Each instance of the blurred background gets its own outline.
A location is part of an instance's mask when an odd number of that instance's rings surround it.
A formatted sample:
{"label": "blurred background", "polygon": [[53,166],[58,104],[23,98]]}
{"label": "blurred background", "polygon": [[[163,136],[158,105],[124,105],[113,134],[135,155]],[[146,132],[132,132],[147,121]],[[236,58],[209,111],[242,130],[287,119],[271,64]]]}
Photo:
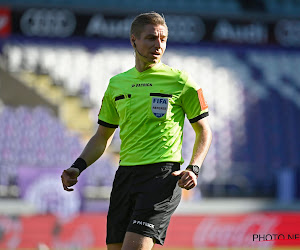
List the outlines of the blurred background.
{"label": "blurred background", "polygon": [[[105,249],[105,219],[113,178],[118,165],[120,140],[118,130],[108,151],[81,175],[73,193],[63,191],[60,179],[61,172],[72,164],[97,128],[98,111],[110,77],[134,66],[134,55],[129,40],[130,23],[140,12],[157,11],[165,16],[169,29],[168,47],[162,61],[170,66],[189,72],[203,89],[210,111],[209,121],[213,132],[212,145],[203,166],[199,184],[194,190],[183,193],[182,201],[171,223],[166,243],[166,249],[221,249],[242,249],[246,247],[256,249],[299,249],[300,191],[300,0],[142,0],[138,1],[128,0],[0,0],[0,249]],[[194,133],[187,120],[184,131],[183,156],[185,161],[182,170],[188,165],[192,152]],[[258,242],[253,239],[254,234],[266,235],[275,233],[294,236],[293,240],[281,241],[274,236]]]}

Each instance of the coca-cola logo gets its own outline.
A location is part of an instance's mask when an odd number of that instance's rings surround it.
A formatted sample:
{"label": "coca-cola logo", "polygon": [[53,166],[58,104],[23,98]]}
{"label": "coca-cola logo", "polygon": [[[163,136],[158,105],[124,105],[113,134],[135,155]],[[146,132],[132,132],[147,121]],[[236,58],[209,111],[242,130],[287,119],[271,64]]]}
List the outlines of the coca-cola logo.
{"label": "coca-cola logo", "polygon": [[253,214],[241,218],[237,220],[226,220],[226,218],[220,218],[210,217],[206,218],[200,223],[195,231],[193,242],[195,247],[262,247],[266,248],[274,246],[274,241],[257,242],[252,240],[253,238],[253,234],[257,234],[267,232],[272,232],[276,233],[276,228],[279,224],[279,220],[277,216],[270,216],[259,214]]}

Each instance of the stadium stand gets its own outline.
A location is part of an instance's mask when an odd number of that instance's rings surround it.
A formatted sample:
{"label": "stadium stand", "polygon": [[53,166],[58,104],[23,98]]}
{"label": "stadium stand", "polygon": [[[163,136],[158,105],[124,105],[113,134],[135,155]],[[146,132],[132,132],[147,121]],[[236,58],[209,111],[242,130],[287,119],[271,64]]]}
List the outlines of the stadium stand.
{"label": "stadium stand", "polygon": [[[206,160],[210,166],[203,170],[203,184],[202,191],[204,196],[275,196],[277,174],[274,169],[280,170],[283,165],[292,167],[300,161],[297,149],[300,143],[295,139],[293,126],[299,123],[299,119],[295,118],[285,127],[280,124],[280,117],[284,112],[283,106],[278,106],[278,112],[275,112],[274,105],[278,102],[282,102],[297,113],[299,108],[299,81],[296,76],[299,66],[299,51],[291,50],[269,50],[238,48],[217,48],[209,46],[192,48],[194,49],[170,47],[165,56],[164,62],[177,68],[188,71],[206,91],[207,98],[211,108],[210,122],[215,134],[211,148]],[[53,83],[59,82],[69,95],[77,95],[91,103],[92,113],[96,113],[110,77],[118,73],[128,69],[129,65],[133,65],[133,57],[130,48],[122,48],[102,47],[98,50],[91,51],[84,47],[72,47],[35,44],[22,45],[14,44],[6,44],[4,51],[8,70],[12,73],[21,72],[22,76],[29,73],[37,75],[40,71],[48,73]],[[101,173],[97,171],[98,167],[90,169],[90,186],[109,186],[112,179],[103,179],[107,172]],[[193,141],[193,135],[188,129],[190,125],[187,121],[186,132],[184,138],[183,156],[186,160],[190,157],[192,150],[190,141]],[[289,149],[279,145],[287,140],[279,132],[286,127],[289,140]],[[270,123],[262,122],[263,117],[268,115],[268,109],[273,110]],[[283,160],[284,152],[291,155],[288,160]],[[24,69],[22,62],[31,61]],[[98,165],[110,165],[104,160]],[[274,142],[278,143],[273,148],[268,145]],[[77,81],[72,81],[73,71]],[[107,168],[108,173],[113,168]],[[267,132],[271,127],[272,133]],[[53,63],[55,57],[57,63]],[[278,157],[274,156],[275,151]]]}
{"label": "stadium stand", "polygon": [[[81,152],[83,145],[80,140],[78,133],[71,132],[51,113],[49,109],[43,107],[29,108],[22,106],[18,108],[14,108],[3,106],[0,115],[0,130],[4,132],[0,134],[0,142],[1,161],[0,168],[0,185],[4,191],[4,187],[18,186],[18,171],[23,167],[29,167],[38,169],[47,168],[59,168],[63,166],[67,166],[71,164],[72,159],[76,158]],[[112,164],[111,157],[105,155],[96,165],[86,171],[87,179],[86,186],[111,186],[117,164]],[[18,193],[16,190],[15,194],[7,193],[2,192],[2,197],[18,197]],[[104,198],[98,193],[98,198]],[[101,166],[101,171],[98,170]]]}
{"label": "stadium stand", "polygon": [[70,157],[76,157],[81,149],[81,145],[77,136],[71,135],[57,119],[52,115],[50,111],[43,107],[31,109],[23,106],[17,108],[3,107],[1,111],[0,120],[0,128],[3,132],[0,137],[1,157],[1,163],[0,167],[1,175],[1,185],[5,185],[16,184],[17,178],[18,167],[27,166],[31,167],[44,168],[65,165],[70,163]]}

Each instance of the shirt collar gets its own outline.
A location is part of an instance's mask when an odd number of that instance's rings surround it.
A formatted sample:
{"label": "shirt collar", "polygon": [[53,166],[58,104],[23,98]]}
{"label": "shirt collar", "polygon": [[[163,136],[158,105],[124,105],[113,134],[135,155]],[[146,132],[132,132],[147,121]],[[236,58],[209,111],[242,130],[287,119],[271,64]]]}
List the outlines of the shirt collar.
{"label": "shirt collar", "polygon": [[163,63],[160,61],[153,66],[152,67],[145,70],[141,72],[139,72],[136,68],[136,67],[133,68],[135,73],[135,74],[139,75],[143,75],[143,74],[157,71],[162,65]]}

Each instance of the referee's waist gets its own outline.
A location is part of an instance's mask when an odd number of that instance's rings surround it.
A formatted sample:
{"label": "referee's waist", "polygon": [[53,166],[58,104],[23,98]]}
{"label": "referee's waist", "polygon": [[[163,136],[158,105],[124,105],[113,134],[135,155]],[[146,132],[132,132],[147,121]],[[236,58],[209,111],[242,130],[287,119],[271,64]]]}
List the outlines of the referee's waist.
{"label": "referee's waist", "polygon": [[157,163],[148,164],[140,165],[134,165],[128,166],[124,165],[120,165],[120,167],[132,168],[141,167],[155,167],[170,166],[176,166],[180,167],[180,163],[178,162],[161,162]]}

